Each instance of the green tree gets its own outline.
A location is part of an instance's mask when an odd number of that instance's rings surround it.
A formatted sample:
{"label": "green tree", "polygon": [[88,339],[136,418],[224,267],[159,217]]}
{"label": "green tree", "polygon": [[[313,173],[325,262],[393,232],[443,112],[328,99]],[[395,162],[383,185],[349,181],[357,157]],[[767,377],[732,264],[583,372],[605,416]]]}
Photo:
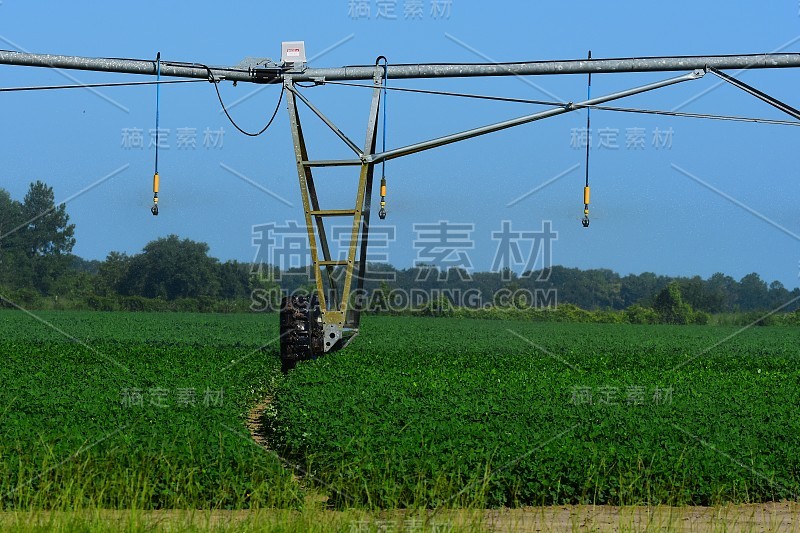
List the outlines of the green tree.
{"label": "green tree", "polygon": [[768,304],[769,309],[775,309],[785,304],[791,300],[790,293],[780,281],[774,281],[769,285]]}
{"label": "green tree", "polygon": [[381,281],[379,288],[373,290],[372,297],[370,300],[370,304],[369,311],[374,312],[385,312],[389,310],[389,300],[391,292],[391,289],[389,285],[386,281]]}
{"label": "green tree", "polygon": [[112,296],[118,294],[124,294],[129,292],[124,285],[127,280],[131,259],[127,254],[113,251],[107,255],[105,260],[99,267],[95,281],[95,290],[98,295],[105,296]]}
{"label": "green tree", "polygon": [[654,324],[659,322],[660,318],[659,314],[654,309],[635,304],[626,309],[624,312],[625,317],[628,322],[632,324]]}
{"label": "green tree", "polygon": [[69,224],[69,216],[66,212],[66,204],[55,205],[53,188],[40,181],[31,184],[21,207],[22,216],[25,226],[21,229],[26,248],[26,252],[29,257],[39,257],[70,254],[75,243],[74,232],[75,224]]}
{"label": "green tree", "polygon": [[56,205],[53,189],[39,180],[30,185],[20,209],[21,221],[18,227],[15,243],[27,258],[27,264],[19,264],[18,286],[31,286],[44,294],[49,294],[54,282],[67,271],[72,261],[70,254],[75,243],[74,233],[75,225],[70,223],[65,204]]}
{"label": "green tree", "polygon": [[66,302],[84,301],[95,294],[94,285],[94,275],[89,272],[77,270],[73,266],[66,272],[55,280],[52,287],[52,292],[54,295],[54,301],[58,304]]}
{"label": "green tree", "polygon": [[131,259],[122,285],[124,293],[130,295],[139,295],[152,298],[160,297],[170,300],[178,298],[217,297],[219,292],[218,267],[218,260],[208,256],[209,246],[205,243],[182,239],[175,235],[149,242],[144,248],[142,253],[135,256]]}
{"label": "green tree", "polygon": [[659,290],[665,286],[667,282],[664,279],[651,272],[646,272],[638,275],[632,274],[626,276],[621,279],[621,284],[620,295],[623,307],[628,307],[634,304],[639,304],[652,303],[653,295],[657,294]]}
{"label": "green tree", "polygon": [[684,302],[681,293],[679,284],[676,282],[672,282],[660,292],[656,298],[653,308],[659,316],[662,323],[673,324],[687,324],[692,322],[693,318],[693,312],[690,305]]}
{"label": "green tree", "polygon": [[239,261],[232,260],[218,265],[218,271],[217,275],[220,283],[219,296],[226,299],[238,299],[250,297],[250,265],[237,262]]}
{"label": "green tree", "polygon": [[694,309],[705,309],[706,297],[705,281],[699,276],[695,276],[691,278],[683,278],[679,280],[679,283],[681,295],[684,301],[690,305]]}
{"label": "green tree", "polygon": [[712,312],[733,311],[737,311],[740,307],[738,282],[734,278],[719,272],[712,275],[707,282],[709,293],[714,295],[712,302],[718,304],[717,308],[711,307],[707,309]]}
{"label": "green tree", "polygon": [[769,308],[769,299],[767,283],[760,278],[759,274],[755,273],[750,273],[742,278],[739,283],[739,291],[742,310],[763,310]]}
{"label": "green tree", "polygon": [[18,281],[20,266],[23,257],[19,244],[19,235],[18,231],[22,221],[22,207],[19,201],[13,200],[6,190],[0,188],[0,285],[19,286]]}

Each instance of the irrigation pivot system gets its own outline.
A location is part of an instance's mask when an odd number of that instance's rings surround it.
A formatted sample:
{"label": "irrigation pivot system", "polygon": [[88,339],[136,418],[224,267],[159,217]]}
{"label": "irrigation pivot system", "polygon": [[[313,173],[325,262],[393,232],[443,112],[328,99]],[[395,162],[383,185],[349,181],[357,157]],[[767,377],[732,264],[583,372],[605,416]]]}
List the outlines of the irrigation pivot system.
{"label": "irrigation pivot system", "polygon": [[[94,84],[89,86],[133,85],[145,83],[178,83],[160,80],[161,76],[210,81],[216,89],[222,81],[281,85],[281,96],[285,93],[317,293],[310,297],[290,296],[283,298],[280,315],[281,357],[285,371],[292,368],[297,362],[343,348],[358,334],[361,315],[371,209],[375,166],[389,160],[582,109],[597,109],[800,126],[800,111],[721,71],[730,70],[800,68],[800,53],[629,58],[470,64],[390,64],[381,56],[374,65],[331,68],[308,68],[303,42],[284,42],[281,61],[249,60],[232,67],[210,67],[204,64],[158,60],[95,58],[0,51],[0,64],[159,76],[156,82]],[[402,147],[376,151],[381,108],[387,90],[406,91],[462,97],[522,102],[548,106],[542,111]],[[394,87],[387,87],[386,80],[570,74],[631,73],[637,72],[681,72],[676,76],[630,89],[575,102],[550,102]],[[611,107],[604,104],[630,96],[701,78],[708,72],[789,114],[793,120],[778,120]],[[352,141],[300,89],[329,84],[371,88],[371,100],[365,138],[362,144]],[[357,193],[353,203],[338,209],[322,209],[315,186],[313,168],[334,166],[353,167],[358,173]],[[352,153],[352,157],[333,160],[312,159],[308,152],[299,113],[299,101],[331,129]],[[338,260],[331,255],[325,221],[333,216],[353,221],[346,258]],[[584,226],[588,226],[589,191],[588,180],[584,189]],[[381,179],[380,217],[385,217],[386,184]],[[156,165],[153,214],[157,214],[158,174]],[[7,88],[0,91],[75,87],[70,86]]]}

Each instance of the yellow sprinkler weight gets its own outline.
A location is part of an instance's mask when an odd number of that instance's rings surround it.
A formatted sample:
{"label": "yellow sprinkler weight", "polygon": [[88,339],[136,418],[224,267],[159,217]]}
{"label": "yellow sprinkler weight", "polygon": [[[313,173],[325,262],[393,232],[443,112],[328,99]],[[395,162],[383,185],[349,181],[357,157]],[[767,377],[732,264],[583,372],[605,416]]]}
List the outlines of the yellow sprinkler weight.
{"label": "yellow sprinkler weight", "polygon": [[159,130],[160,84],[160,52],[158,52],[155,63],[156,77],[156,99],[155,136],[155,160],[153,182],[153,205],[151,208],[151,212],[153,216],[157,216],[159,214],[158,203],[158,196],[160,180],[158,170]]}
{"label": "yellow sprinkler weight", "polygon": [[385,200],[386,192],[386,180],[383,176],[381,180],[380,191],[380,203],[379,218],[383,221],[386,217],[386,212],[385,208],[386,204]]}
{"label": "yellow sprinkler weight", "polygon": [[582,220],[583,227],[589,227],[589,214],[590,192],[590,187],[585,185],[584,190],[584,216]]}
{"label": "yellow sprinkler weight", "polygon": [[153,200],[153,205],[151,209],[151,213],[155,216],[157,216],[159,211],[158,208],[158,195],[160,178],[158,173],[156,172],[153,178],[153,191],[154,195]]}

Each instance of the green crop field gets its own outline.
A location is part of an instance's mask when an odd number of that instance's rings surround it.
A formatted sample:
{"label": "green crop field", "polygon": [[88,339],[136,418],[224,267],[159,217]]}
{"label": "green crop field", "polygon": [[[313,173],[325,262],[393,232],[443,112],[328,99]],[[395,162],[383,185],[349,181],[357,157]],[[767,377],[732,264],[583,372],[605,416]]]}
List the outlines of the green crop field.
{"label": "green crop field", "polygon": [[296,505],[300,492],[288,469],[253,444],[243,422],[247,407],[258,399],[281,367],[270,352],[262,353],[258,344],[271,332],[258,317],[160,314],[38,313],[53,328],[23,313],[3,312],[0,324],[2,363],[0,371],[0,500],[5,508],[52,507],[87,505],[106,507],[165,508],[195,506],[202,508],[239,508],[251,506]]}
{"label": "green crop field", "polygon": [[[5,510],[98,508],[191,509],[301,508],[313,494],[337,508],[470,507],[586,503],[634,504],[638,503],[705,504],[794,499],[800,484],[800,330],[790,327],[758,327],[745,330],[705,326],[636,326],[597,324],[553,324],[449,319],[366,317],[362,335],[345,351],[301,364],[284,378],[278,359],[276,316],[53,312],[31,315],[9,311],[0,313],[0,504]],[[269,450],[254,442],[247,426],[248,413],[268,395],[271,399],[262,417]]]}

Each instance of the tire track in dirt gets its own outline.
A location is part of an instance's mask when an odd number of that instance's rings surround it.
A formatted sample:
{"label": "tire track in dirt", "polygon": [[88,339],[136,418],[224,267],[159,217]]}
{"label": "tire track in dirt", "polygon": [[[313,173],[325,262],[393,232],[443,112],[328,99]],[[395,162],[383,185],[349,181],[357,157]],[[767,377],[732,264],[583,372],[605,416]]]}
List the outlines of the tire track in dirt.
{"label": "tire track in dirt", "polygon": [[252,408],[249,412],[247,418],[246,425],[254,441],[259,445],[269,450],[270,449],[263,421],[264,415],[272,401],[272,396],[267,396]]}
{"label": "tire track in dirt", "polygon": [[306,492],[305,503],[317,506],[323,506],[328,500],[328,496],[319,492],[310,490],[303,478],[304,471],[282,459],[276,451],[270,447],[264,422],[264,418],[265,414],[270,407],[274,397],[270,394],[254,406],[248,413],[246,425],[251,436],[255,443],[262,447],[269,453],[275,455],[291,472],[291,476],[294,482],[298,483],[301,489]]}

